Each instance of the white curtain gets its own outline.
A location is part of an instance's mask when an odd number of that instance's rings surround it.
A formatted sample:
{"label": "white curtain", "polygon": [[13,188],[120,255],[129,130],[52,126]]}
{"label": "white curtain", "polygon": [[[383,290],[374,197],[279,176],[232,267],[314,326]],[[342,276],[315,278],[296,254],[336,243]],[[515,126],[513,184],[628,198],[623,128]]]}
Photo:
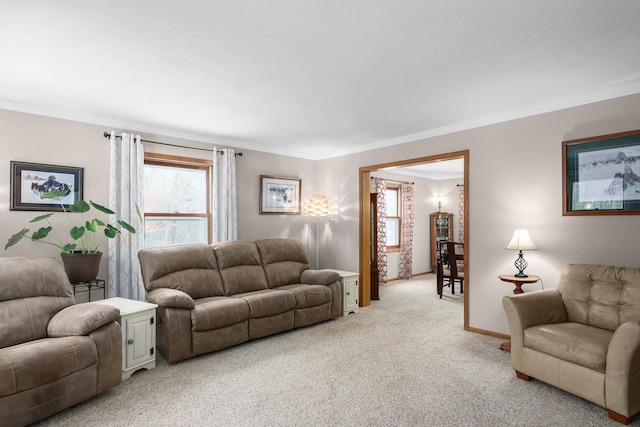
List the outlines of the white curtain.
{"label": "white curtain", "polygon": [[401,227],[401,242],[398,277],[400,279],[410,279],[412,276],[412,251],[414,220],[414,191],[413,184],[403,183],[401,186],[401,204],[402,208]]}
{"label": "white curtain", "polygon": [[120,140],[116,140],[116,134],[112,130],[110,140],[111,148],[109,208],[116,213],[109,218],[110,223],[115,225],[117,219],[124,220],[135,228],[135,234],[124,231],[120,233],[113,239],[109,239],[109,249],[108,266],[109,277],[108,296],[139,300],[145,300],[145,294],[137,254],[144,246],[144,221],[139,217],[138,210],[142,216],[144,196],[143,186],[144,156],[143,144],[140,136],[123,133]]}
{"label": "white curtain", "polygon": [[214,149],[213,160],[212,189],[212,212],[213,216],[212,239],[213,243],[233,240],[237,240],[237,214],[235,153],[233,149]]}

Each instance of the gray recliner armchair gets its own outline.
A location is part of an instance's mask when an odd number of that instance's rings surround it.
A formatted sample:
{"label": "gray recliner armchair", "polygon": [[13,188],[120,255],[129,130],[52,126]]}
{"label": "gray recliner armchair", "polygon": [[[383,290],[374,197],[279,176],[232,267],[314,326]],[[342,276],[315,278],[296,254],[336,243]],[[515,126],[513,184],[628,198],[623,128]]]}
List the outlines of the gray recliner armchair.
{"label": "gray recliner armchair", "polygon": [[518,378],[525,380],[535,378],[562,389],[606,408],[610,418],[625,424],[640,410],[640,269],[586,264],[569,264],[562,272],[557,288],[507,296],[502,301],[509,323],[511,335],[511,362]]}
{"label": "gray recliner armchair", "polygon": [[23,426],[42,419],[87,399],[122,382],[122,352],[121,329],[116,320],[120,314],[117,308],[93,303],[75,304],[72,288],[63,267],[52,258],[36,257],[0,258],[0,426]]}

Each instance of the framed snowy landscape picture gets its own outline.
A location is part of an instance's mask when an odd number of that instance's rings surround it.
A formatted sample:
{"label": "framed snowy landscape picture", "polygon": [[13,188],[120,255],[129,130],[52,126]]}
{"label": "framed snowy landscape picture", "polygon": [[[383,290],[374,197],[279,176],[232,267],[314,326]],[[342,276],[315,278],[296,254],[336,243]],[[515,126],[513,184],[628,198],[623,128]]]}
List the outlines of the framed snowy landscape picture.
{"label": "framed snowy landscape picture", "polygon": [[260,175],[260,214],[288,214],[297,215],[301,214],[301,179],[284,177]]}
{"label": "framed snowy landscape picture", "polygon": [[563,142],[563,215],[611,215],[640,214],[640,176],[636,174],[640,169],[640,130],[620,133]]}

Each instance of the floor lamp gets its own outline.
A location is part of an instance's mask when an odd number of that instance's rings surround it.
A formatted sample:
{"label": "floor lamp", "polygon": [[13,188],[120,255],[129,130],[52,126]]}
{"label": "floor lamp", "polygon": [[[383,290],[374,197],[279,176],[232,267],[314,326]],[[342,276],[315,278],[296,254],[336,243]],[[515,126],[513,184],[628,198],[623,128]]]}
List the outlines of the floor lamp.
{"label": "floor lamp", "polygon": [[330,216],[332,212],[332,202],[329,196],[322,194],[315,194],[305,200],[303,211],[305,216],[312,218],[316,220],[316,269],[319,269],[318,235],[318,230],[319,226],[318,223],[320,218],[324,218]]}

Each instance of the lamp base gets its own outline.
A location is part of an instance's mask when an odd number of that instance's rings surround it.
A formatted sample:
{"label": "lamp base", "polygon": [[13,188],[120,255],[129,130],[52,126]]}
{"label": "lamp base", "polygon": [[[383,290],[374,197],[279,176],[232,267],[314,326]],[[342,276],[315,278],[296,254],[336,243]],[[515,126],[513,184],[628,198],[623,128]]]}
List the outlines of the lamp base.
{"label": "lamp base", "polygon": [[528,265],[528,264],[524,258],[523,259],[523,254],[521,250],[520,249],[518,257],[514,263],[515,267],[520,271],[515,275],[515,277],[524,278],[528,277],[528,275],[524,274],[524,271]]}

